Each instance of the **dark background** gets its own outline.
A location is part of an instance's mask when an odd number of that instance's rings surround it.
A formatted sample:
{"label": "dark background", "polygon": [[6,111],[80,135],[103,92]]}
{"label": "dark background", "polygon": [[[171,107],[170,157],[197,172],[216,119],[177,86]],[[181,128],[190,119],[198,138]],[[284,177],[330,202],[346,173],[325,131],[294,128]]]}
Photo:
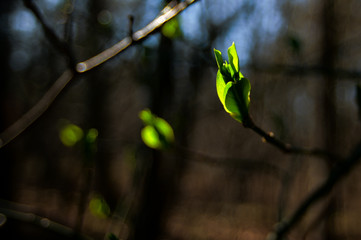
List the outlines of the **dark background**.
{"label": "dark background", "polygon": [[[113,59],[93,70],[74,79],[40,118],[18,137],[0,150],[1,207],[48,218],[99,240],[111,232],[121,239],[264,239],[279,220],[291,214],[304,198],[324,180],[334,163],[328,159],[284,153],[272,146],[263,142],[260,137],[234,120],[224,111],[216,93],[215,83],[217,67],[213,54],[213,48],[221,50],[225,58],[227,49],[234,40],[240,59],[241,71],[252,84],[250,112],[256,123],[266,131],[271,131],[280,139],[298,146],[323,149],[346,158],[361,135],[361,127],[356,97],[356,85],[361,82],[361,14],[361,2],[356,0],[342,1],[331,0],[303,1],[200,0],[176,17],[179,27],[174,34],[168,35],[158,31],[141,43],[133,45]],[[4,130],[34,106],[67,67],[67,62],[44,33],[39,22],[21,1],[0,1],[1,74],[0,91],[0,131]],[[167,2],[150,0],[92,0],[82,1],[60,0],[34,0],[46,22],[60,38],[67,40],[77,61],[82,61],[115,44],[129,33],[129,14],[134,17],[133,31],[143,27],[158,15]],[[289,239],[360,239],[361,189],[359,167],[354,167],[353,171],[333,189],[330,195],[311,208],[301,222],[291,231]],[[175,133],[177,148],[162,152],[148,149],[141,141],[140,132],[143,125],[137,114],[144,108],[148,108],[171,124]],[[40,239],[57,239],[66,239],[63,229],[56,231],[40,227],[36,220],[15,217],[10,214],[5,222],[0,220],[0,238],[9,240],[34,235]],[[59,139],[59,132],[65,122],[71,122],[86,131],[92,127],[98,130],[97,152],[91,156],[91,165],[82,144],[66,148]],[[91,213],[87,204],[96,197],[102,197],[110,209],[109,217],[102,218]]]}

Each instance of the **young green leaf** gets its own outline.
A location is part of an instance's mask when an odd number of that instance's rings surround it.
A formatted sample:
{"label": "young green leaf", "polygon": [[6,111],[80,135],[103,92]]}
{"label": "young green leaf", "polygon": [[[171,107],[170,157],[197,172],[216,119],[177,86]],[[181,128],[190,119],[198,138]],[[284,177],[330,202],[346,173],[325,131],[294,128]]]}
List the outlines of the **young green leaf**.
{"label": "young green leaf", "polygon": [[226,85],[226,81],[224,79],[223,75],[222,75],[220,70],[218,70],[217,75],[216,82],[216,86],[217,94],[222,104],[223,105],[224,105],[225,99],[224,90]]}
{"label": "young green leaf", "polygon": [[223,60],[221,52],[218,50],[214,49],[215,56],[217,64],[219,69],[221,69],[221,68],[223,65]]}
{"label": "young green leaf", "polygon": [[220,51],[215,49],[214,50],[217,65],[219,69],[217,73],[216,84],[217,94],[226,112],[227,112],[235,119],[241,123],[249,119],[249,112],[250,94],[251,86],[249,80],[245,78],[239,70],[239,59],[234,42],[228,49],[228,55],[230,63],[223,62],[222,56]]}
{"label": "young green leaf", "polygon": [[174,140],[174,133],[172,127],[163,119],[158,117],[151,113],[152,112],[148,109],[141,111],[139,115],[143,122],[145,126],[141,132],[141,137],[144,143],[149,147],[155,149],[161,150],[169,148],[173,144]]}
{"label": "young green leaf", "polygon": [[239,61],[238,56],[236,50],[235,44],[233,41],[233,43],[228,49],[228,55],[230,67],[231,76],[234,77],[235,75],[235,74],[239,73]]}

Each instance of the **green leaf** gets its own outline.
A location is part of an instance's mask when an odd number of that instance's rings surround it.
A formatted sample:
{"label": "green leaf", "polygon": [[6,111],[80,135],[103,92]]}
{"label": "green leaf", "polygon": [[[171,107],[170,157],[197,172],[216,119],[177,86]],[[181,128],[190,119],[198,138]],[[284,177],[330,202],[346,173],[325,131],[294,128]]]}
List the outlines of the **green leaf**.
{"label": "green leaf", "polygon": [[145,126],[141,131],[141,136],[144,143],[149,147],[155,149],[161,149],[161,143],[158,132],[156,130],[153,126],[149,125],[147,126]]}
{"label": "green leaf", "polygon": [[139,115],[140,119],[144,122],[145,125],[149,125],[152,124],[153,118],[153,116],[150,110],[149,109],[145,109],[141,111]]}
{"label": "green leaf", "polygon": [[172,39],[181,36],[181,30],[179,25],[179,21],[177,18],[173,18],[164,24],[161,29],[162,34],[166,37]]}
{"label": "green leaf", "polygon": [[226,85],[226,83],[223,76],[220,71],[221,70],[218,70],[217,75],[216,82],[216,86],[217,94],[222,104],[224,105],[225,96],[224,95],[224,89]]}
{"label": "green leaf", "polygon": [[217,94],[226,112],[227,112],[235,119],[240,122],[242,122],[249,117],[249,112],[250,94],[251,86],[249,80],[243,76],[243,75],[239,70],[239,60],[235,45],[233,42],[232,44],[228,49],[228,55],[230,63],[227,63],[227,61],[223,62],[222,56],[219,50],[214,49],[215,56],[218,68],[216,80],[216,84]]}
{"label": "green leaf", "polygon": [[96,196],[90,200],[89,207],[90,212],[95,216],[101,218],[107,218],[110,214],[110,209],[108,205],[104,199],[100,196]]}
{"label": "green leaf", "polygon": [[236,120],[240,122],[242,122],[243,118],[241,109],[238,98],[236,93],[238,84],[237,83],[227,84],[228,85],[225,89],[225,96],[226,94],[225,103],[225,110]]}
{"label": "green leaf", "polygon": [[83,131],[81,128],[74,124],[67,124],[61,128],[59,132],[59,137],[61,141],[65,146],[69,147],[73,146],[81,140],[83,136]]}
{"label": "green leaf", "polygon": [[243,92],[243,99],[246,109],[245,109],[248,113],[250,101],[250,96],[251,86],[250,81],[246,78],[242,78],[240,81],[240,90],[244,91]]}
{"label": "green leaf", "polygon": [[174,140],[174,133],[172,128],[167,121],[152,114],[150,110],[147,109],[142,111],[139,115],[145,125],[141,132],[141,137],[144,143],[149,147],[155,149],[161,150],[169,148],[173,144]]}
{"label": "green leaf", "polygon": [[220,51],[216,49],[214,49],[214,52],[217,64],[219,69],[221,69],[221,68],[223,65],[223,60],[222,55]]}
{"label": "green leaf", "polygon": [[239,73],[239,59],[236,50],[235,43],[233,42],[231,46],[228,48],[228,52],[229,64],[230,65],[229,70],[231,72],[231,76],[234,77],[236,73]]}

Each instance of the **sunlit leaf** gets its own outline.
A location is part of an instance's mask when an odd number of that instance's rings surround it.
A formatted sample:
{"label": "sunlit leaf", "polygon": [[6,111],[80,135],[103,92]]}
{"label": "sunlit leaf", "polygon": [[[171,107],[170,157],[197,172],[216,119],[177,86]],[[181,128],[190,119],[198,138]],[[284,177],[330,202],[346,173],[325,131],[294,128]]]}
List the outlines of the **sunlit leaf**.
{"label": "sunlit leaf", "polygon": [[149,147],[155,149],[160,149],[161,147],[161,143],[159,135],[154,127],[150,125],[146,126],[141,130],[141,136],[144,143]]}
{"label": "sunlit leaf", "polygon": [[96,196],[90,200],[89,207],[90,212],[95,216],[101,218],[107,218],[110,214],[110,209],[108,205],[105,200],[101,197],[100,196]]}
{"label": "sunlit leaf", "polygon": [[234,75],[239,73],[239,62],[237,53],[236,48],[236,46],[233,42],[232,45],[228,48],[228,52],[229,66],[230,66],[229,69],[230,72],[232,77],[234,77],[236,76]]}
{"label": "sunlit leaf", "polygon": [[223,60],[222,55],[220,51],[216,49],[214,49],[215,56],[217,64],[219,69],[221,69],[221,68],[223,65]]}
{"label": "sunlit leaf", "polygon": [[232,82],[228,82],[225,87],[224,90],[223,97],[224,95],[224,106],[225,110],[229,113],[235,112],[239,112],[237,105],[236,97],[234,93],[234,83]]}
{"label": "sunlit leaf", "polygon": [[240,82],[240,90],[243,91],[243,95],[242,93],[244,103],[246,108],[245,107],[245,111],[247,111],[248,113],[250,101],[250,96],[251,86],[250,81],[246,78],[242,78]]}
{"label": "sunlit leaf", "polygon": [[224,105],[225,98],[224,94],[224,90],[226,85],[223,75],[222,75],[220,70],[218,70],[217,75],[216,82],[216,86],[217,94],[222,104]]}
{"label": "sunlit leaf", "polygon": [[151,113],[152,112],[148,109],[141,111],[139,115],[143,122],[145,126],[141,132],[141,136],[144,143],[149,147],[155,149],[166,149],[170,147],[174,141],[174,133],[172,127],[163,119],[158,117]]}
{"label": "sunlit leaf", "polygon": [[156,116],[154,123],[155,128],[160,134],[161,139],[163,137],[166,142],[165,144],[169,144],[173,142],[174,140],[174,135],[172,127],[170,126],[168,122],[167,123],[164,119],[157,117]]}
{"label": "sunlit leaf", "polygon": [[73,146],[82,139],[83,135],[83,131],[81,128],[74,124],[67,124],[59,130],[59,137],[61,141],[64,145],[69,147]]}
{"label": "sunlit leaf", "polygon": [[242,73],[239,70],[239,59],[234,42],[228,49],[228,55],[230,63],[225,62],[223,63],[221,52],[215,49],[214,50],[217,65],[219,69],[217,73],[216,82],[217,94],[226,112],[227,112],[235,119],[240,122],[242,122],[247,119],[249,119],[249,112],[250,94],[251,86],[249,80],[243,77]]}

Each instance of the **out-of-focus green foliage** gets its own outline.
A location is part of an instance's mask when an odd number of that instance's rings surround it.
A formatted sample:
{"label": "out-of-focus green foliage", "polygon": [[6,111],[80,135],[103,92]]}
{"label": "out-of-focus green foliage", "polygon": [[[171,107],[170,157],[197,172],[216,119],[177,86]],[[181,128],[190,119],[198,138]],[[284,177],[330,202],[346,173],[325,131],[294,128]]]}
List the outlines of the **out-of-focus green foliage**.
{"label": "out-of-focus green foliage", "polygon": [[108,205],[104,199],[100,196],[96,196],[90,200],[89,207],[90,212],[95,216],[101,218],[107,218],[110,214],[110,209]]}
{"label": "out-of-focus green foliage", "polygon": [[82,139],[84,134],[82,129],[76,125],[74,124],[67,124],[61,128],[59,132],[59,137],[61,141],[65,146],[70,147],[74,146],[77,143]]}
{"label": "out-of-focus green foliage", "polygon": [[226,112],[228,112],[233,118],[242,123],[249,118],[249,112],[250,94],[251,86],[249,80],[243,76],[239,69],[239,60],[234,42],[228,49],[228,53],[229,63],[227,61],[223,62],[222,53],[218,50],[214,49],[215,56],[218,67],[216,82],[217,93],[220,100]]}
{"label": "out-of-focus green foliage", "polygon": [[181,36],[181,30],[179,24],[179,20],[176,18],[174,18],[164,24],[161,29],[161,33],[166,37],[171,39],[176,38],[180,36]]}
{"label": "out-of-focus green foliage", "polygon": [[107,239],[110,240],[118,240],[119,239],[114,233],[110,233],[107,235]]}
{"label": "out-of-focus green foliage", "polygon": [[172,128],[167,121],[154,115],[149,109],[144,109],[146,110],[141,111],[139,115],[140,118],[143,122],[145,126],[141,132],[141,136],[143,141],[147,146],[151,148],[160,150],[167,149],[173,144],[174,140],[174,133]]}

